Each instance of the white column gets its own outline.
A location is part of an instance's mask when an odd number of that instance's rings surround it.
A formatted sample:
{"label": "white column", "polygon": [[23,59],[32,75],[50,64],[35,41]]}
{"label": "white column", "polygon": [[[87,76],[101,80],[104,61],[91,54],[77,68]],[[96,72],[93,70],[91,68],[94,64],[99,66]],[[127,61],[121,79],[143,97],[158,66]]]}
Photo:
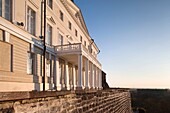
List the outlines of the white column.
{"label": "white column", "polygon": [[97,66],[96,68],[96,89],[100,88],[99,87],[99,79],[98,81],[99,76],[98,78],[99,72]]}
{"label": "white column", "polygon": [[92,83],[92,87],[94,90],[94,64],[92,62],[92,77],[91,75]]}
{"label": "white column", "polygon": [[86,81],[85,79],[86,83],[85,85],[86,89],[89,89],[89,61],[90,60],[86,59],[85,71],[85,75]]}
{"label": "white column", "polygon": [[96,66],[94,64],[94,88],[98,87],[97,86],[96,81]]}
{"label": "white column", "polygon": [[61,73],[59,73],[59,58],[57,56],[55,59],[55,64],[56,68],[53,69],[56,69],[56,74],[54,76],[54,82],[57,90],[60,91],[61,89],[61,81],[60,83],[61,77]]}
{"label": "white column", "polygon": [[91,70],[91,76],[90,74],[91,78],[90,76],[91,82],[91,87],[93,90],[94,86],[93,83],[94,85],[94,81],[93,78],[94,80],[93,73],[93,69],[94,71],[93,67],[94,69],[93,64],[94,63],[91,63],[91,67],[90,72]]}
{"label": "white column", "polygon": [[102,89],[102,72],[103,71],[99,70],[99,89]]}
{"label": "white column", "polygon": [[82,86],[83,84],[83,88],[85,88],[86,81],[85,78],[85,70],[83,70],[83,78],[82,76],[83,80],[81,81],[83,81]]}
{"label": "white column", "polygon": [[82,89],[82,55],[80,55],[82,54],[78,55],[78,81],[77,88],[78,90]]}
{"label": "white column", "polygon": [[73,65],[73,89],[77,88],[76,87],[76,74],[75,65]]}
{"label": "white column", "polygon": [[70,90],[69,77],[68,62],[66,60],[65,62],[65,81],[66,89],[69,90]]}

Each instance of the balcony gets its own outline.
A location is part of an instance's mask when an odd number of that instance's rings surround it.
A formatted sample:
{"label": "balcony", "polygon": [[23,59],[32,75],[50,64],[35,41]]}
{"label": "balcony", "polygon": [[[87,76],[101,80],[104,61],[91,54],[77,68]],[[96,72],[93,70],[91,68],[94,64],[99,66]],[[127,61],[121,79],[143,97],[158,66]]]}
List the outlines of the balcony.
{"label": "balcony", "polygon": [[55,50],[54,51],[58,54],[56,55],[61,56],[72,55],[81,54],[87,58],[92,62],[96,64],[101,67],[101,66],[100,62],[96,59],[97,58],[93,56],[85,46],[80,43],[75,43],[73,44],[59,45],[54,47]]}
{"label": "balcony", "polygon": [[56,46],[54,47],[55,51],[58,55],[67,54],[71,54],[75,53],[76,54],[81,53],[81,45],[82,47],[81,43],[78,43],[74,44],[69,44]]}

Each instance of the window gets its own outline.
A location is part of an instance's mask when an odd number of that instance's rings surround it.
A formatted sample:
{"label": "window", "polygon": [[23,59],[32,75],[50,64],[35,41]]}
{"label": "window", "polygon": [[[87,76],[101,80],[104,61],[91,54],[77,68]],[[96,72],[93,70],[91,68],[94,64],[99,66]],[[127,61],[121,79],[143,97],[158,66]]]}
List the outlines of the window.
{"label": "window", "polygon": [[60,33],[59,36],[59,45],[63,45],[63,37]]}
{"label": "window", "polygon": [[72,25],[71,22],[68,22],[68,26],[70,30],[72,29]]}
{"label": "window", "polygon": [[2,0],[0,0],[0,16],[2,16]]}
{"label": "window", "polygon": [[12,0],[0,0],[0,16],[1,16],[10,21],[12,20]]}
{"label": "window", "polygon": [[79,35],[78,34],[77,30],[75,28],[75,36]]}
{"label": "window", "polygon": [[35,35],[35,11],[33,10],[29,7],[28,6],[27,15],[27,31],[33,35]]}
{"label": "window", "polygon": [[48,45],[52,45],[52,28],[48,23],[47,26],[47,33],[46,42]]}
{"label": "window", "polygon": [[33,74],[33,58],[34,54],[30,52],[28,52],[27,57],[27,74]]}
{"label": "window", "polygon": [[60,11],[60,19],[63,21],[64,20],[64,16],[62,11]]}
{"label": "window", "polygon": [[48,7],[49,6],[52,10],[53,1],[51,0],[47,0]]}
{"label": "window", "polygon": [[82,36],[80,36],[80,40],[82,43]]}
{"label": "window", "polygon": [[86,46],[86,41],[84,41],[84,45]]}
{"label": "window", "polygon": [[46,76],[49,77],[50,77],[51,72],[49,71],[51,71],[50,68],[51,64],[51,60],[47,59],[46,64]]}

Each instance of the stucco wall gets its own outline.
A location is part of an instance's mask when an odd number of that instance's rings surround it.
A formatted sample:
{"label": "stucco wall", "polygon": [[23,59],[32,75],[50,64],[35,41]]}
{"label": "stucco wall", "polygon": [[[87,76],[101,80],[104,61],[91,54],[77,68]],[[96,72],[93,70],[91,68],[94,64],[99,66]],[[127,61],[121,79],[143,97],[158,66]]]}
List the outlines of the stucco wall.
{"label": "stucco wall", "polygon": [[[13,96],[15,96],[19,99],[19,94],[21,98],[23,97],[31,98],[29,99],[20,99],[22,100],[9,101],[1,102],[0,105],[0,111],[12,113],[12,112],[19,113],[108,113],[106,112],[111,113],[111,112],[116,113],[131,113],[131,105],[130,94],[128,91],[116,90],[104,90],[100,91],[96,91],[88,92],[84,91],[74,92],[69,91],[63,92],[34,92],[36,93],[32,92],[33,93],[27,92],[18,94],[13,92]],[[6,96],[13,97],[9,93],[3,98],[8,100],[10,99]],[[1,93],[0,95],[2,98],[4,94]]]}

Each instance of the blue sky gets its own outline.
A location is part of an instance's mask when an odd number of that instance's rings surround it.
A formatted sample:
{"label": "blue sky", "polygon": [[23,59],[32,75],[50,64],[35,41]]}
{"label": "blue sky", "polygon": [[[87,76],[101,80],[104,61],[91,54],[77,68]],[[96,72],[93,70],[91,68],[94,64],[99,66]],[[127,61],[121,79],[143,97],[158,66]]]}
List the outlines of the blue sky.
{"label": "blue sky", "polygon": [[87,27],[91,36],[95,41],[101,51],[98,57],[103,66],[103,70],[107,73],[107,80],[110,86],[115,87],[120,87],[143,88],[170,88],[170,0],[74,0],[77,5],[79,6],[82,11]]}

